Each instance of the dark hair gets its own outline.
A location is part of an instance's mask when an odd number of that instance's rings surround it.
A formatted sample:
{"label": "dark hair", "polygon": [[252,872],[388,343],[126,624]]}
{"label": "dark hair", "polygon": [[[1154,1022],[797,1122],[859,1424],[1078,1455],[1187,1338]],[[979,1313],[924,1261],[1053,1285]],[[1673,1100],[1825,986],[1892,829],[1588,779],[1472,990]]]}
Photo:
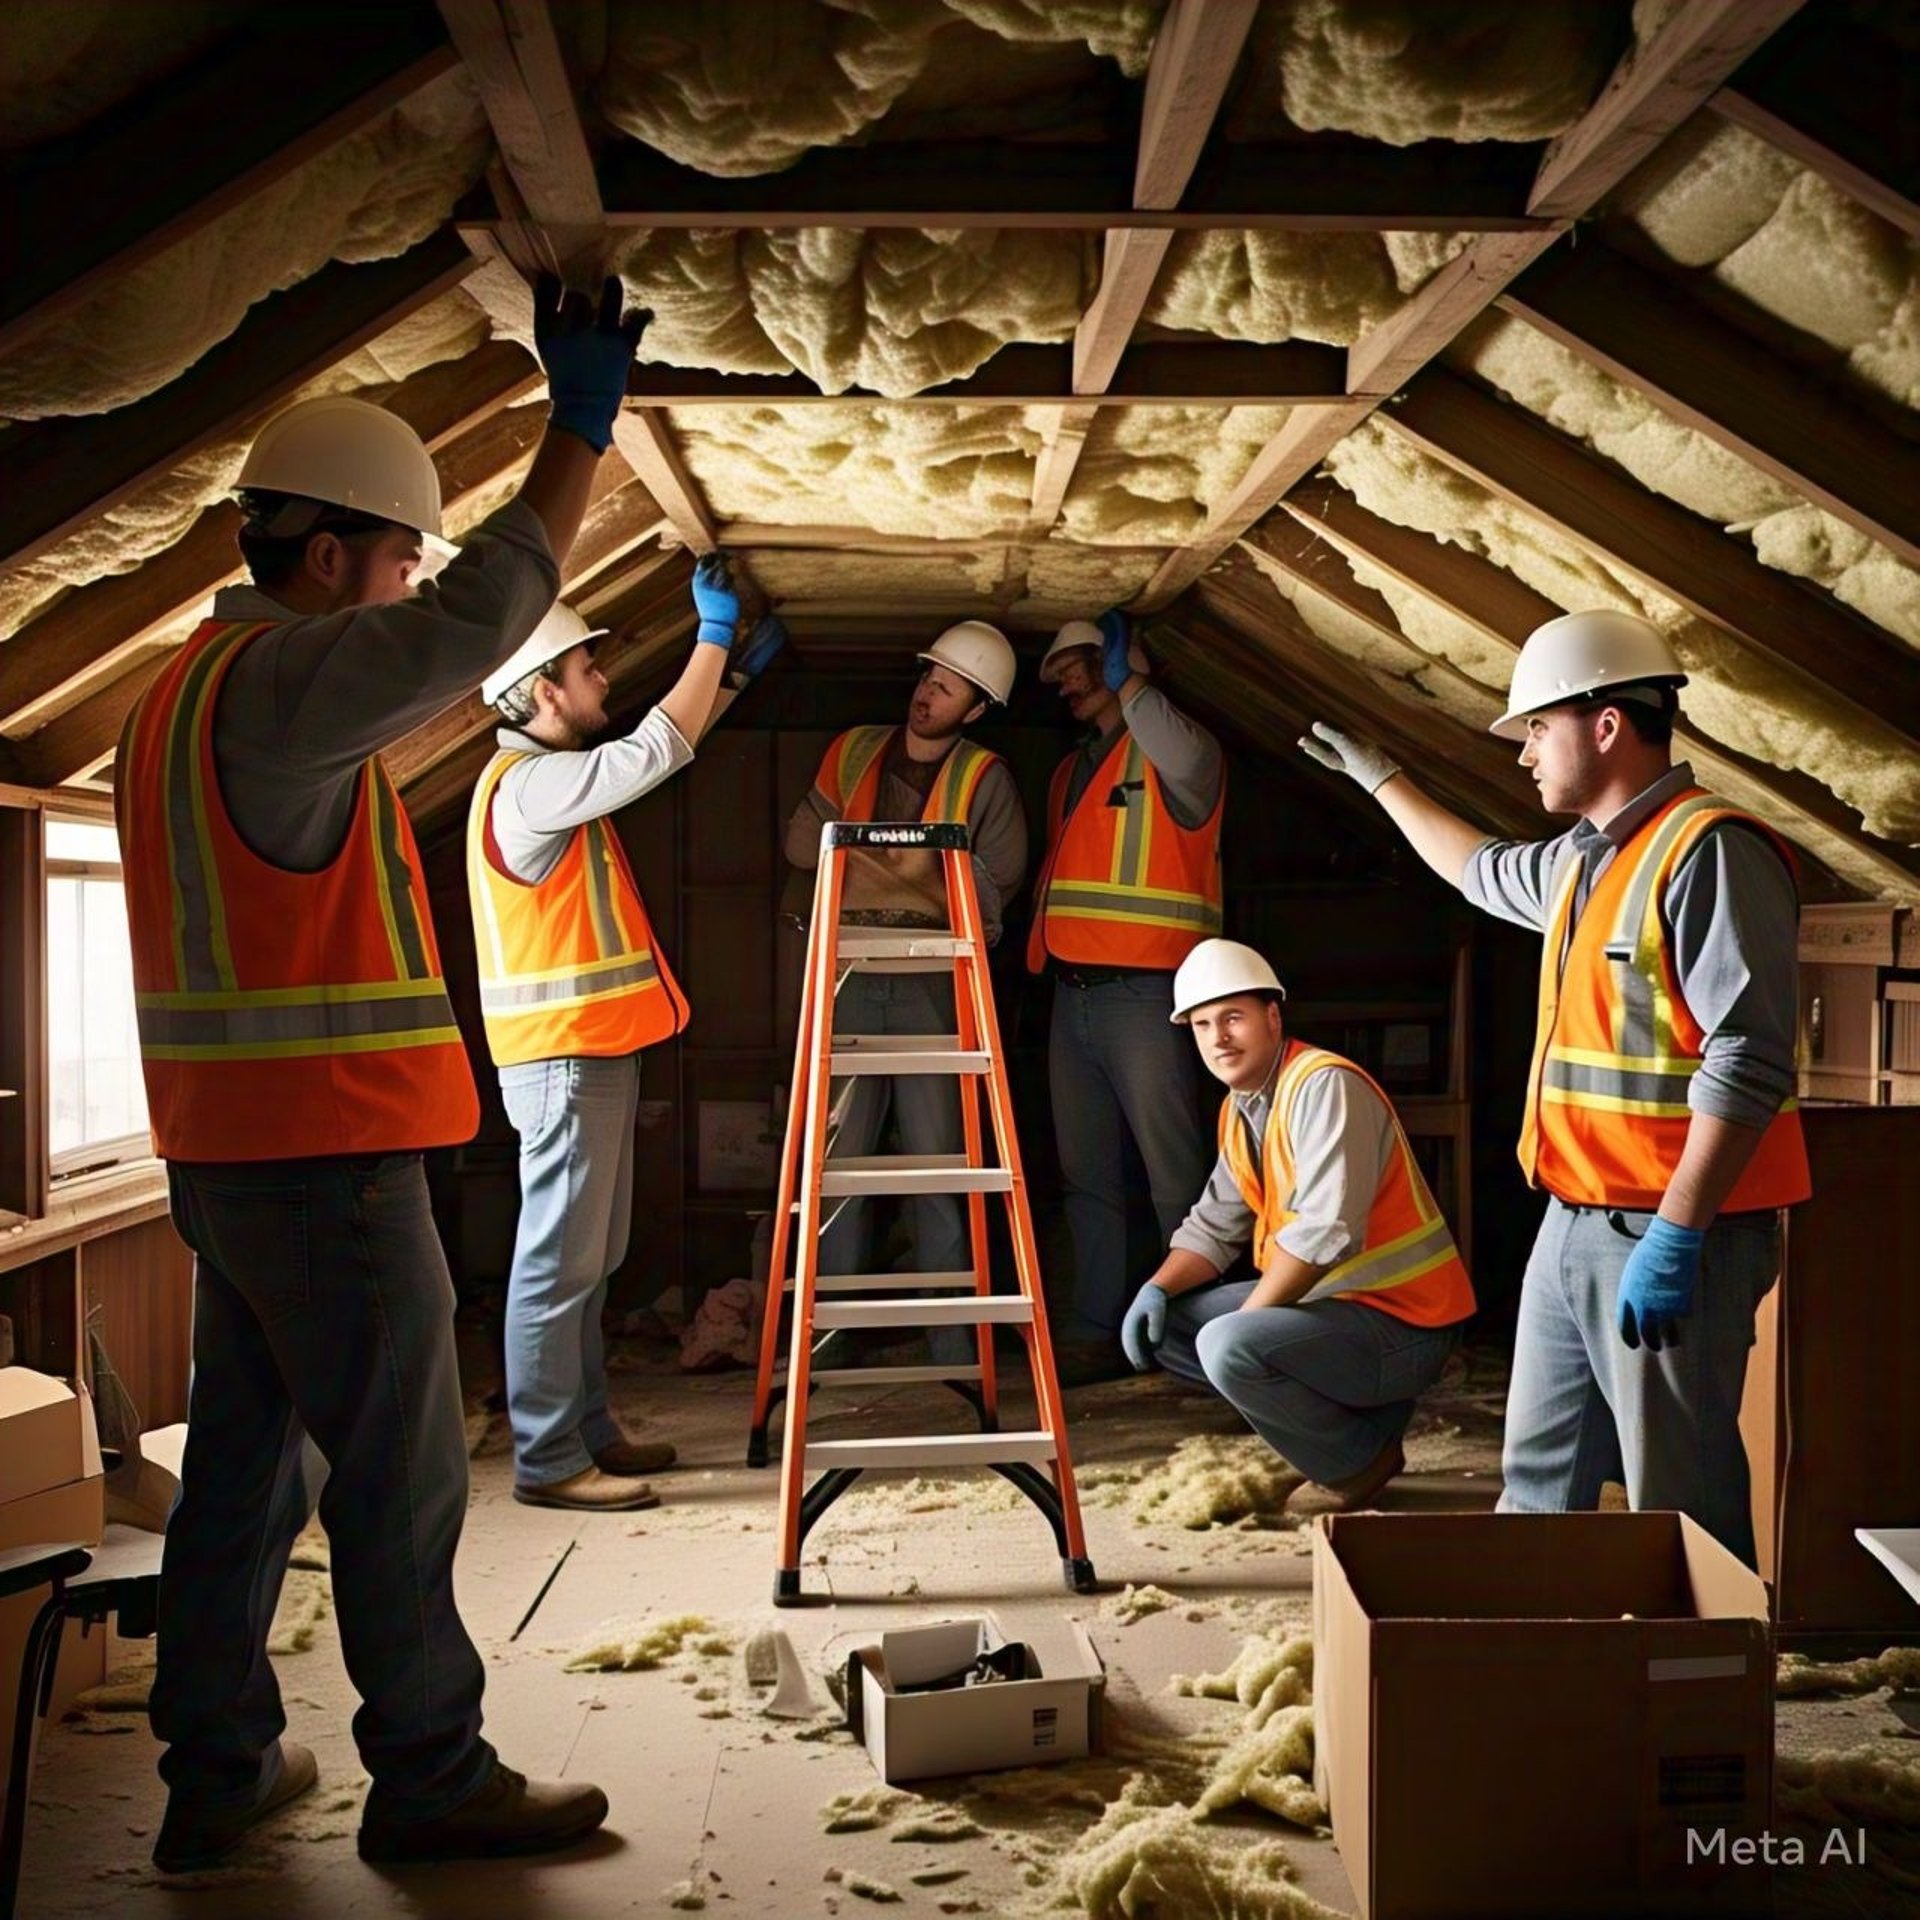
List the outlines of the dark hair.
{"label": "dark hair", "polygon": [[244,519],[236,540],[254,584],[269,590],[287,583],[300,574],[312,538],[324,532],[346,539],[355,535],[390,531],[398,524],[381,517],[295,495],[251,488],[238,496]]}
{"label": "dark hair", "polygon": [[1594,712],[1610,707],[1620,714],[1643,745],[1660,747],[1670,745],[1679,708],[1677,687],[1669,681],[1633,683],[1601,689],[1583,696],[1581,703],[1583,711]]}

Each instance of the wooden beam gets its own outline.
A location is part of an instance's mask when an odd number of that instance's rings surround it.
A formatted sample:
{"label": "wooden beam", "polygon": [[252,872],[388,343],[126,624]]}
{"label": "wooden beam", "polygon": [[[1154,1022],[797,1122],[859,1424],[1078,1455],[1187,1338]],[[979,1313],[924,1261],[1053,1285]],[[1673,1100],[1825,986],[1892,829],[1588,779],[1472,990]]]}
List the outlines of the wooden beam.
{"label": "wooden beam", "polygon": [[141,484],[239,427],[463,279],[471,269],[471,255],[451,231],[442,231],[398,258],[356,265],[332,263],[300,284],[256,304],[237,330],[183,374],[148,398],[103,415],[48,420],[11,427],[0,446],[0,567],[30,560],[87,519],[126,499]]}
{"label": "wooden beam", "polygon": [[1474,479],[1604,562],[1622,567],[1696,614],[1735,635],[1756,652],[1824,687],[1912,739],[1920,739],[1920,682],[1909,650],[1817,588],[1763,565],[1749,546],[1689,511],[1649,491],[1515,406],[1504,405],[1440,368],[1429,368],[1380,419],[1391,430]]}
{"label": "wooden beam", "polygon": [[[224,500],[205,510],[181,539],[129,573],[107,576],[74,590],[0,646],[0,732],[30,729],[50,704],[69,698],[75,681],[109,676],[157,634],[185,619],[216,590],[242,575],[236,541],[241,515]],[[377,397],[379,403],[408,421],[436,453],[536,386],[542,377],[531,357],[511,342],[495,340],[462,357],[423,370]]]}
{"label": "wooden beam", "polygon": [[1893,433],[1686,298],[1682,291],[1597,243],[1556,250],[1507,289],[1498,303],[1623,383],[1644,392],[1671,416],[1747,460],[1913,564],[1920,564],[1920,446]]}
{"label": "wooden beam", "polygon": [[[1334,482],[1313,481],[1295,490],[1283,504],[1286,512],[1318,542],[1333,544],[1352,559],[1385,573],[1510,652],[1517,653],[1534,628],[1565,610],[1499,566],[1465,549],[1375,516]],[[1866,832],[1857,814],[1824,785],[1798,769],[1773,766],[1702,734],[1682,717],[1674,730],[1710,786],[1745,781],[1761,786],[1787,816],[1796,816],[1847,839],[1886,888],[1910,894],[1920,874],[1920,850]],[[1271,521],[1250,537],[1266,550]]]}
{"label": "wooden beam", "polygon": [[714,552],[717,542],[713,521],[697,486],[687,470],[662,416],[648,409],[624,409],[616,418],[613,429],[615,445],[634,473],[672,523],[683,544],[696,553]]}
{"label": "wooden beam", "polygon": [[[1821,105],[1795,97],[1786,102],[1787,113],[1778,112],[1736,89],[1728,87],[1708,104],[1721,118],[1751,134],[1825,179],[1830,184],[1912,238],[1920,239],[1920,183],[1898,188],[1884,176],[1891,173],[1911,174],[1900,161],[1898,145],[1872,148],[1871,171],[1828,142],[1851,132],[1844,118],[1819,115],[1823,130],[1820,135],[1809,131],[1809,108]],[[1855,147],[1854,139],[1846,139],[1849,150]]]}
{"label": "wooden beam", "polygon": [[1045,418],[1043,446],[1037,458],[1029,509],[1024,531],[1032,539],[1045,540],[1057,522],[1087,436],[1099,414],[1096,405],[1078,404],[1051,410]]}
{"label": "wooden beam", "polygon": [[1539,216],[1572,219],[1593,205],[1710,97],[1728,77],[1803,5],[1805,0],[1682,0],[1643,45],[1629,52],[1589,110],[1550,146],[1540,166],[1527,211]]}
{"label": "wooden beam", "polygon": [[0,201],[9,211],[0,228],[0,353],[13,351],[104,285],[195,234],[448,72],[457,60],[430,5],[402,3],[381,7],[377,32],[347,30],[332,9],[271,9],[148,93],[70,135],[0,159]]}

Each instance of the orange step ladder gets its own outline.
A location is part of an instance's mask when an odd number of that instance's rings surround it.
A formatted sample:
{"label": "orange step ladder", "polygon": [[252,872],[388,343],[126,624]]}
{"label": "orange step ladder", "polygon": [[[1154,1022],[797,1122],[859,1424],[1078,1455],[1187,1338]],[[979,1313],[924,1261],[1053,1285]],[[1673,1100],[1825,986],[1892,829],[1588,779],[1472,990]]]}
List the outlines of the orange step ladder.
{"label": "orange step ladder", "polygon": [[[775,1401],[785,1395],[775,1605],[799,1602],[801,1543],[821,1515],[867,1470],[983,1466],[1001,1474],[1037,1506],[1052,1528],[1069,1591],[1093,1591],[1042,1293],[1038,1262],[965,827],[955,823],[834,823],[823,828],[773,1236],[747,1464],[768,1464],[768,1430]],[[821,1274],[817,1264],[827,1205],[869,1195],[963,1194],[967,1200],[972,1269],[942,1273]],[[957,1155],[832,1157],[832,1081],[865,1074],[923,1074],[958,1076],[964,1151]],[[976,1407],[978,1432],[914,1433],[822,1442],[807,1438],[810,1396],[817,1389],[917,1383],[950,1385]],[[938,930],[839,928],[846,853],[852,849],[923,849],[938,854],[944,878],[949,926]],[[834,1035],[832,1013],[837,987],[850,971],[952,971],[957,1031],[944,1035]],[[834,1329],[974,1327],[977,1357],[972,1365],[813,1366],[814,1337]],[[993,1337],[996,1326],[1014,1326],[1025,1344],[1038,1409],[1032,1430],[1000,1431]],[[987,1195],[1004,1195],[1019,1290],[993,1294],[988,1245]],[[783,1307],[790,1296],[793,1310],[784,1381],[776,1373]],[[997,1153],[994,1163],[984,1158],[983,1087]]]}

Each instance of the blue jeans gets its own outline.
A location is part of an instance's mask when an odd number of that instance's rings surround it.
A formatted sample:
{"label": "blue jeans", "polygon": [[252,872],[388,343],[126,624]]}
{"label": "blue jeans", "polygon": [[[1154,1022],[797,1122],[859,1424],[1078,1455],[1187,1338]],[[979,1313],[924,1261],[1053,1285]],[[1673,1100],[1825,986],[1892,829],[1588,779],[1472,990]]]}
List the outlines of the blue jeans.
{"label": "blue jeans", "polygon": [[1075,1265],[1067,1338],[1112,1344],[1138,1278],[1128,1269],[1126,1135],[1131,1132],[1145,1167],[1162,1248],[1198,1198],[1216,1158],[1215,1138],[1203,1115],[1203,1071],[1189,1030],[1171,1023],[1171,975],[1145,972],[1081,987],[1056,972],[1049,1052],[1052,1109]]}
{"label": "blue jeans", "polygon": [[1378,1309],[1334,1298],[1305,1305],[1237,1311],[1257,1282],[1249,1280],[1216,1283],[1173,1298],[1158,1359],[1168,1371],[1212,1387],[1241,1413],[1255,1433],[1310,1480],[1327,1485],[1354,1478],[1406,1430],[1419,1394],[1436,1381],[1459,1336],[1458,1326],[1431,1328],[1412,1325]]}
{"label": "blue jeans", "polygon": [[1572,1207],[1556,1199],[1548,1206],[1524,1276],[1508,1400],[1501,1512],[1585,1511],[1597,1507],[1603,1481],[1624,1481],[1632,1508],[1685,1512],[1751,1567],[1755,1560],[1749,1468],[1738,1420],[1756,1308],[1778,1276],[1779,1218],[1773,1213],[1722,1216],[1707,1233],[1693,1311],[1681,1324],[1681,1345],[1658,1353],[1628,1348],[1618,1331],[1618,1288],[1623,1265],[1650,1218],[1647,1213]]}
{"label": "blue jeans", "polygon": [[468,1499],[467,1457],[452,1322],[454,1293],[432,1218],[419,1154],[168,1167],[174,1224],[196,1256],[190,1408],[181,1490],[166,1533],[159,1601],[158,1664],[150,1702],[153,1731],[168,1746],[159,1769],[176,1798],[206,1805],[246,1803],[273,1783],[285,1719],[266,1644],[292,1541],[310,1510],[302,1458],[309,1433],[330,1467],[318,1506],[331,1543],[332,1583],[345,1666],[362,1700],[353,1731],[373,1784],[369,1802],[391,1818],[430,1818],[464,1801],[487,1777],[494,1755],[480,1734],[484,1670],[456,1609],[451,1571]]}
{"label": "blue jeans", "polygon": [[593,1455],[622,1437],[608,1409],[602,1317],[608,1277],[624,1258],[629,1240],[640,1059],[638,1052],[609,1058],[561,1058],[505,1067],[498,1070],[506,1111],[520,1138],[521,1206],[507,1300],[505,1367],[518,1484],[537,1487],[565,1480],[591,1467]]}

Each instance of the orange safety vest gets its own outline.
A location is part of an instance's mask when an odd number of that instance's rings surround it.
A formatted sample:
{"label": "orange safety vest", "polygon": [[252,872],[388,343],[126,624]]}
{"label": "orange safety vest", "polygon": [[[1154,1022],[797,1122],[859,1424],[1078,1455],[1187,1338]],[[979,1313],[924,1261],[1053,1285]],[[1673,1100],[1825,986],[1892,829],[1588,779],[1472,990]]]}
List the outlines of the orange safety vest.
{"label": "orange safety vest", "polygon": [[1394,1143],[1369,1210],[1361,1248],[1330,1268],[1304,1297],[1306,1301],[1345,1296],[1415,1325],[1440,1328],[1468,1318],[1477,1308],[1472,1285],[1449,1228],[1432,1197],[1397,1115],[1384,1093],[1363,1070],[1341,1056],[1291,1039],[1285,1046],[1273,1090],[1258,1166],[1249,1143],[1251,1129],[1241,1118],[1231,1093],[1223,1103],[1219,1126],[1219,1145],[1243,1200],[1256,1216],[1253,1252],[1256,1268],[1264,1272],[1279,1233],[1298,1215],[1292,1205],[1297,1171],[1291,1138],[1293,1108],[1305,1083],[1316,1074],[1340,1069],[1352,1073],[1378,1096],[1392,1123]]}
{"label": "orange safety vest", "polygon": [[484,1024],[492,1058],[498,1066],[565,1057],[611,1057],[629,1054],[681,1032],[689,1020],[689,1005],[656,945],[643,901],[618,838],[606,817],[577,827],[553,870],[539,883],[523,882],[505,869],[492,830],[492,803],[500,781],[528,753],[500,751],[482,774],[468,815],[467,864]]}
{"label": "orange safety vest", "polygon": [[[1577,924],[1569,926],[1581,862],[1568,859],[1548,913],[1540,980],[1537,1037],[1518,1157],[1529,1182],[1572,1204],[1652,1211],[1663,1197],[1682,1156],[1691,1120],[1687,1089],[1703,1058],[1706,1035],[1684,1000],[1666,938],[1666,895],[1673,873],[1709,827],[1729,819],[1762,832],[1794,870],[1789,846],[1761,821],[1694,787],[1661,807],[1618,852],[1596,882]],[[1810,1174],[1796,1101],[1785,1100],[1724,1204],[1723,1212],[1763,1211],[1797,1203],[1811,1194]]]}
{"label": "orange safety vest", "polygon": [[[863,726],[847,730],[830,743],[814,783],[842,819],[855,822],[873,820],[886,752],[898,729],[886,726]],[[999,756],[962,738],[951,747],[929,790],[920,815],[922,821],[965,823],[982,779],[999,760]]]}
{"label": "orange safety vest", "polygon": [[1124,725],[1067,817],[1065,799],[1076,755],[1057,766],[1049,792],[1049,853],[1038,883],[1027,956],[1029,972],[1042,972],[1049,955],[1068,963],[1174,971],[1199,942],[1222,931],[1222,891],[1219,842],[1225,783],[1208,819],[1195,829],[1180,826],[1168,805],[1157,774]]}
{"label": "orange safety vest", "polygon": [[417,845],[405,810],[377,757],[364,763],[347,838],[331,864],[313,873],[286,871],[257,856],[239,837],[218,788],[212,721],[225,676],[246,646],[274,624],[203,621],[144,694],[127,725],[116,797],[131,934],[136,1010],[152,1129],[159,1154],[180,1161],[255,1161],[403,1151],[468,1141],[480,1118],[472,1071],[444,985]]}

